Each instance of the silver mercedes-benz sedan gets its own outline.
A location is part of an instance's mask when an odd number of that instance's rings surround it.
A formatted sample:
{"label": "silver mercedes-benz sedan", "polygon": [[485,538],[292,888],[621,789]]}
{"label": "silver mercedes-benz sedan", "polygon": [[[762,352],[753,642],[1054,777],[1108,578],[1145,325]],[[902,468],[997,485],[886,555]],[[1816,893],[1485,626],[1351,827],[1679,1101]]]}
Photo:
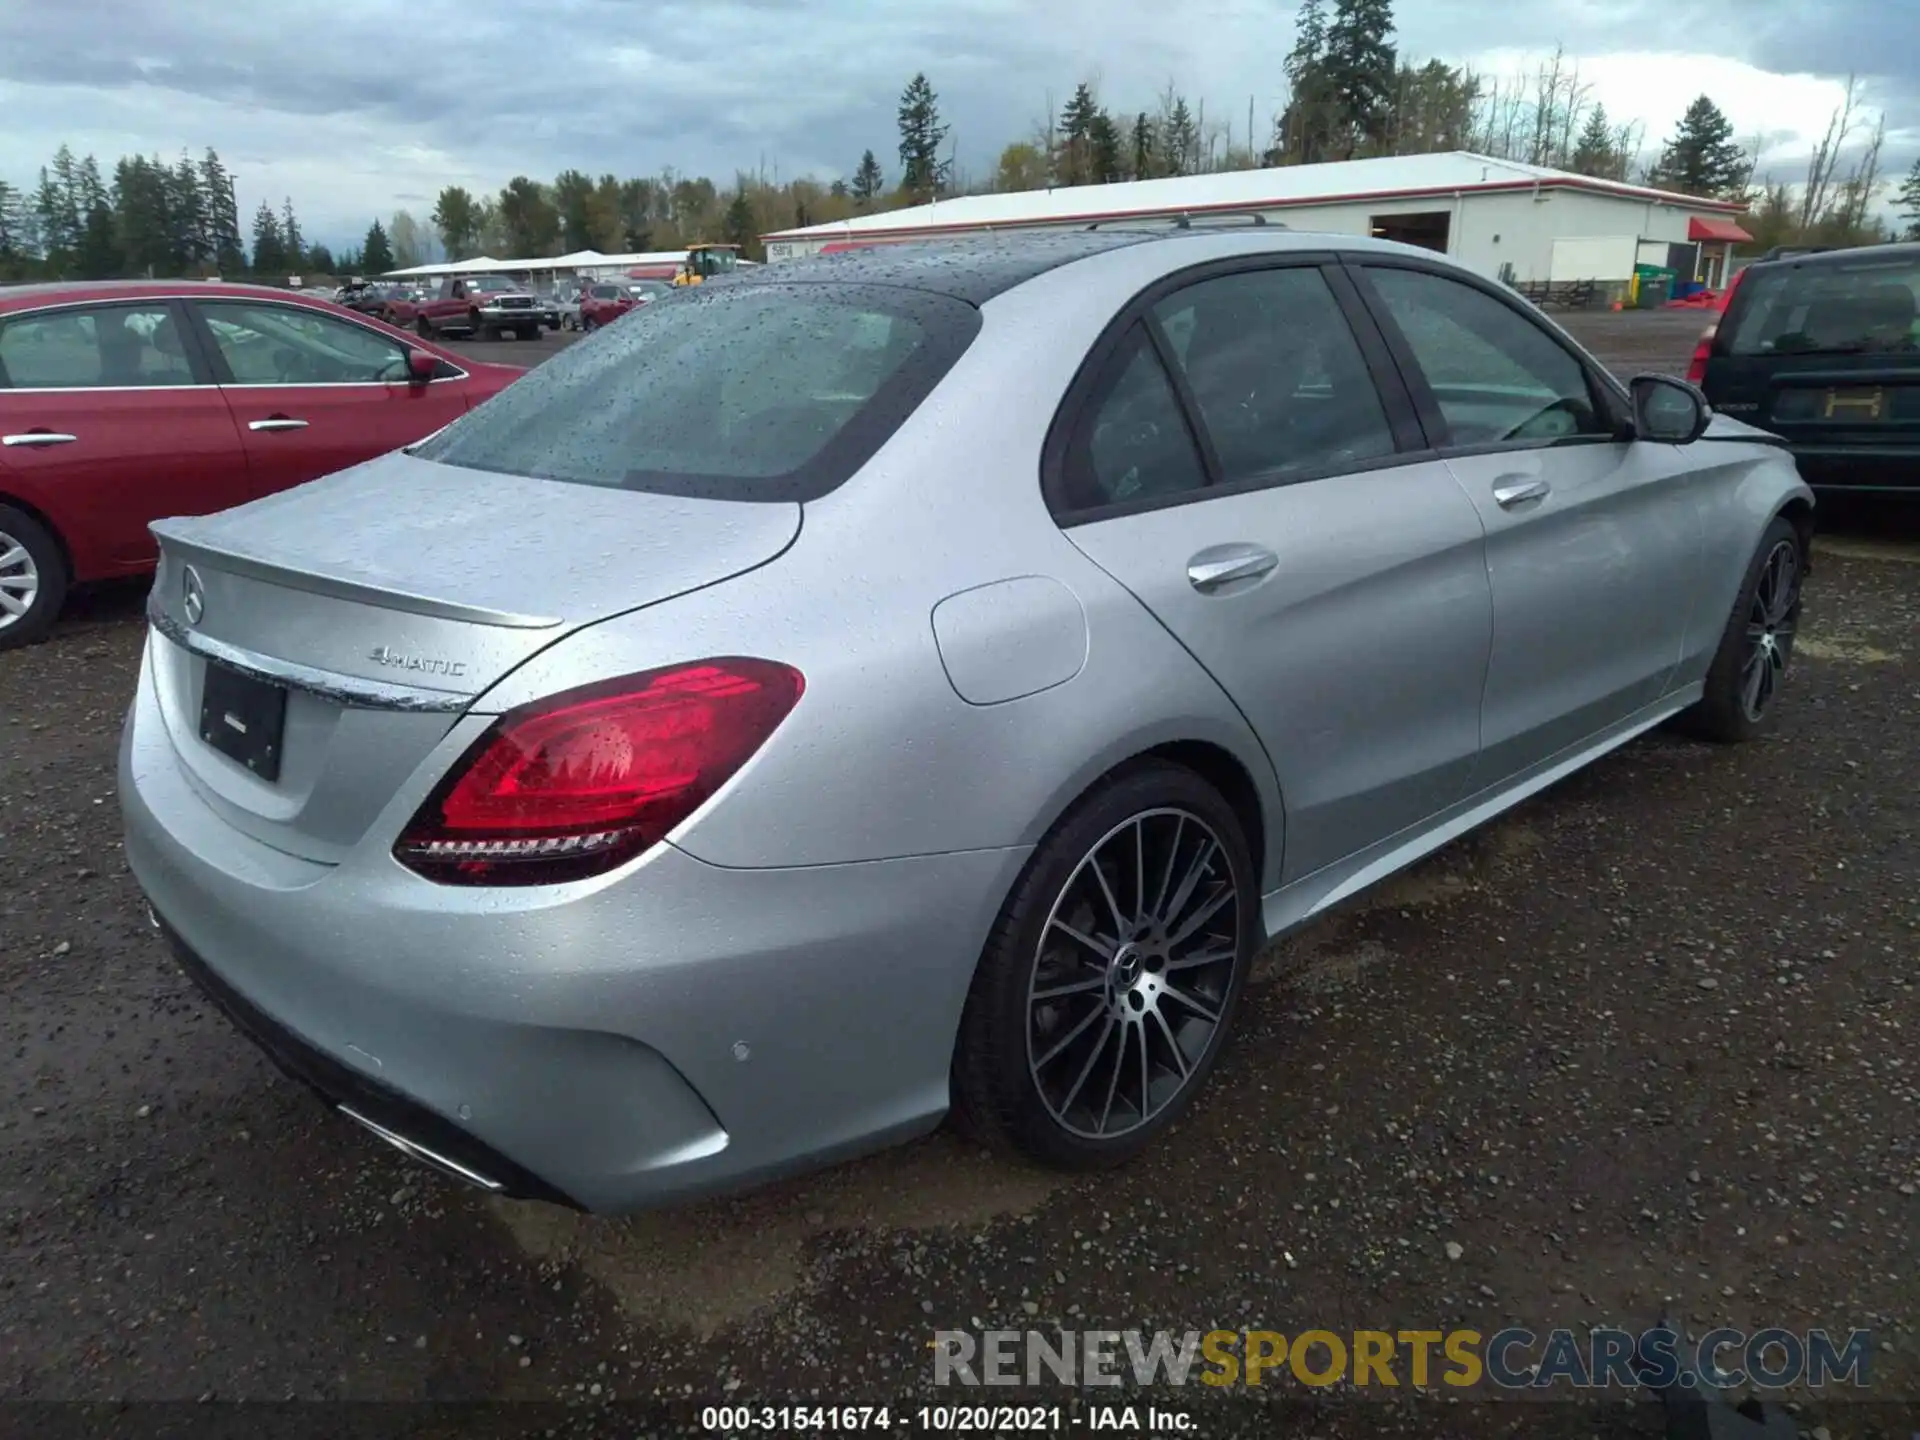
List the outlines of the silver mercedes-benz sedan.
{"label": "silver mercedes-benz sedan", "polygon": [[284,1068],[387,1142],[479,1186],[614,1212],[746,1184],[926,1132],[952,1110],[974,1133],[1050,1164],[1091,1168],[1131,1156],[1189,1106],[1218,1059],[1257,948],[1671,716],[1716,740],[1749,738],[1771,722],[1798,615],[1813,504],[1786,451],[1666,377],[1622,384],[1516,295],[1430,253],[1367,240],[1198,223],[1164,233],[1099,231],[880,249],[772,267],[669,295],[545,365],[414,448],[212,517],[163,521],[150,636],[120,764],[128,859],[180,964]]}

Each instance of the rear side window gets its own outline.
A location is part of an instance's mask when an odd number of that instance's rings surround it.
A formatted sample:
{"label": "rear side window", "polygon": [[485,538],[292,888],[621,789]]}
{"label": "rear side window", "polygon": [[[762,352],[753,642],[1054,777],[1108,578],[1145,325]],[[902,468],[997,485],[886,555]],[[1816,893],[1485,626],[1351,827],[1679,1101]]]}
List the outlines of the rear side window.
{"label": "rear side window", "polygon": [[126,388],[190,385],[196,383],[169,306],[160,303],[63,310],[19,316],[0,325],[0,385],[19,389]]}
{"label": "rear side window", "polygon": [[1081,425],[1066,456],[1067,509],[1078,510],[1173,497],[1206,487],[1206,470],[1172,383],[1143,327],[1136,322],[1121,345],[1089,420]]}
{"label": "rear side window", "polygon": [[977,309],[947,296],[882,286],[751,283],[683,291],[641,307],[588,342],[569,348],[413,450],[417,456],[453,465],[567,482],[732,500],[810,500],[847,480],[911,414],[979,332]]}
{"label": "rear side window", "polygon": [[1738,356],[1863,353],[1913,353],[1920,345],[1920,252],[1888,260],[1864,258],[1846,263],[1828,262],[1752,269],[1741,282],[1734,302],[1738,312],[1726,336],[1725,353]]}

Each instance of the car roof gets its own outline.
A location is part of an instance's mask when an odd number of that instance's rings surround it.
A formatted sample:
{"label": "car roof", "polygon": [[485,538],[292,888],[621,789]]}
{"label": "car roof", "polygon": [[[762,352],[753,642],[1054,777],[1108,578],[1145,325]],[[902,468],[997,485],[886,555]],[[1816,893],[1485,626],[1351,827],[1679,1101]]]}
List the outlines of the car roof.
{"label": "car roof", "polygon": [[832,281],[854,284],[893,285],[944,294],[976,306],[1050,271],[1123,248],[1147,245],[1179,245],[1188,237],[1236,235],[1249,242],[1249,252],[1354,250],[1401,253],[1409,247],[1362,237],[1294,231],[1272,224],[1232,228],[1207,224],[1154,226],[1150,220],[1127,226],[1102,224],[1098,229],[994,232],[929,241],[878,243],[870,247],[805,257],[707,281],[731,287],[747,284]]}
{"label": "car roof", "polygon": [[947,295],[976,306],[1041,274],[1074,261],[1155,238],[1152,234],[1136,231],[989,233],[946,240],[884,243],[865,248],[801,258],[733,274],[718,280],[731,288],[743,284],[829,281],[900,286]]}
{"label": "car roof", "polygon": [[55,304],[197,295],[238,296],[319,303],[311,294],[299,290],[240,282],[187,280],[96,280],[92,281],[48,281],[0,285],[0,311],[43,307]]}
{"label": "car roof", "polygon": [[1748,268],[1829,267],[1841,268],[1864,261],[1873,262],[1884,260],[1920,259],[1920,242],[1898,242],[1882,244],[1825,248],[1814,251],[1781,255],[1774,258],[1754,261]]}

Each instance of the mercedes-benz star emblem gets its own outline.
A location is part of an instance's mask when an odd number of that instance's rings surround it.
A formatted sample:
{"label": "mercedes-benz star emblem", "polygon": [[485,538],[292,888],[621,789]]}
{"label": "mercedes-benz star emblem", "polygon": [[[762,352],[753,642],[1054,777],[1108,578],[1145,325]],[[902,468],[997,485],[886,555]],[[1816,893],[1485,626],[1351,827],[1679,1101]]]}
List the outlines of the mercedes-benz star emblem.
{"label": "mercedes-benz star emblem", "polygon": [[184,569],[182,585],[182,607],[187,622],[197,627],[202,621],[205,611],[205,595],[202,581],[196,570],[191,565]]}

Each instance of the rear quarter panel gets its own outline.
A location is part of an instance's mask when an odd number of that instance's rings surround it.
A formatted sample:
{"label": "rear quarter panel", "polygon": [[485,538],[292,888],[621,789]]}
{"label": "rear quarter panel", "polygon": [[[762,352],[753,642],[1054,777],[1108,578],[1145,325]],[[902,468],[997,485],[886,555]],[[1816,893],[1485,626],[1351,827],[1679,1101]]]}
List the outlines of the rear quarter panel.
{"label": "rear quarter panel", "polygon": [[[1239,712],[1210,677],[1134,598],[1066,541],[1040,497],[1038,457],[1048,424],[1087,347],[1113,311],[1163,267],[1083,262],[1070,268],[1079,284],[1032,284],[986,305],[983,331],[940,387],[853,480],[807,508],[799,540],[774,563],[701,592],[594,626],[540,654],[480,699],[481,709],[500,711],[597,678],[710,655],[751,654],[794,664],[806,675],[806,693],[792,716],[736,779],[676,834],[673,841],[708,863],[742,867],[812,865],[1032,844],[1098,776],[1151,747],[1174,741],[1205,741],[1233,756],[1252,781],[1262,803],[1264,855],[1278,863],[1284,813],[1271,767]],[[935,643],[933,612],[943,599],[976,587],[1029,576],[1046,577],[1069,590],[1087,615],[1085,666],[1069,681],[998,705],[971,705],[955,692]]]}

